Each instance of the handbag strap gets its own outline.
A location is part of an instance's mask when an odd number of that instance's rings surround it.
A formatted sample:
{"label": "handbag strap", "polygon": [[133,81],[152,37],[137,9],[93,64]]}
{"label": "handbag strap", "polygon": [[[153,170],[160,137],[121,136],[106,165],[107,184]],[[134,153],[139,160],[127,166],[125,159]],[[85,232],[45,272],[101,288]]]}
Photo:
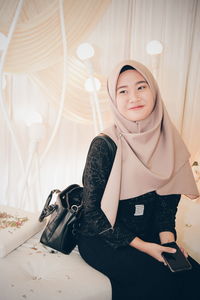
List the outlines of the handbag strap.
{"label": "handbag strap", "polygon": [[104,140],[107,144],[109,149],[110,155],[110,156],[114,161],[114,157],[116,152],[117,147],[114,141],[108,136],[103,133],[99,134],[96,138],[100,139],[98,138],[100,138]]}
{"label": "handbag strap", "polygon": [[[114,141],[108,136],[103,133],[101,133],[93,139],[89,149],[89,152],[91,148],[94,141],[96,141],[98,139],[103,139],[106,143],[109,149],[109,155],[111,160],[114,161],[115,156],[117,147]],[[84,186],[84,175],[85,169],[84,169],[82,177],[82,182]]]}
{"label": "handbag strap", "polygon": [[59,196],[62,202],[65,202],[66,206],[66,208],[72,212],[73,213],[78,213],[82,206],[82,195],[83,187],[82,187],[77,184],[73,184],[69,186],[66,189],[61,192],[60,192]]}
{"label": "handbag strap", "polygon": [[56,209],[56,205],[55,204],[49,205],[54,193],[60,194],[60,190],[56,189],[55,189],[51,191],[46,201],[43,209],[39,217],[39,221],[42,222],[44,218],[45,218],[51,214],[52,214],[55,209]]}

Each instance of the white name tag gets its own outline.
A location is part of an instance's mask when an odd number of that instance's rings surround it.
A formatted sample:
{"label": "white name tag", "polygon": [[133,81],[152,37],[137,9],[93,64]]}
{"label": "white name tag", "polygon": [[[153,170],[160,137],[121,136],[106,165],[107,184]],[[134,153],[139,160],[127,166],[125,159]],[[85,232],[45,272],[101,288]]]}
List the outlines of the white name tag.
{"label": "white name tag", "polygon": [[142,205],[135,205],[135,211],[134,216],[140,216],[144,214],[144,205],[140,204]]}

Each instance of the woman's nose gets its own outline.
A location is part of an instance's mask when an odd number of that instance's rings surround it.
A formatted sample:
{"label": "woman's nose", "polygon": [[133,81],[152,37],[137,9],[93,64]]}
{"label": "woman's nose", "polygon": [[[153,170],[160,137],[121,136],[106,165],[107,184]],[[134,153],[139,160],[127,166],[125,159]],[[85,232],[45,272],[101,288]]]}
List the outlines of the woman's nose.
{"label": "woman's nose", "polygon": [[139,100],[139,98],[137,94],[138,93],[132,92],[129,94],[129,102],[138,102]]}

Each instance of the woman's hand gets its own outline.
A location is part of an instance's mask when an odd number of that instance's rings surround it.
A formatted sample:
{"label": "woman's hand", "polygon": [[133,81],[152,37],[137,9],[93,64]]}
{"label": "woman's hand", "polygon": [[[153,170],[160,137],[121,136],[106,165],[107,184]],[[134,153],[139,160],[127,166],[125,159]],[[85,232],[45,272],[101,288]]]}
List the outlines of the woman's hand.
{"label": "woman's hand", "polygon": [[137,237],[130,243],[130,247],[131,246],[151,256],[160,262],[164,263],[166,265],[164,258],[162,256],[162,252],[173,253],[177,252],[176,251],[176,249],[169,247],[164,246],[154,243],[146,242]]}
{"label": "woman's hand", "polygon": [[173,253],[177,252],[175,251],[177,250],[171,247],[168,247],[164,246],[154,243],[147,243],[147,244],[144,248],[144,252],[148,254],[153,257],[160,262],[164,263],[166,265],[164,258],[162,256],[162,252]]}
{"label": "woman's hand", "polygon": [[[174,234],[173,233],[168,231],[163,231],[165,232],[160,232],[159,235],[161,243],[162,244],[168,243],[170,242],[174,242],[175,240]],[[188,254],[185,249],[181,246],[179,246],[179,247],[186,258],[188,257]]]}
{"label": "woman's hand", "polygon": [[186,258],[188,257],[188,253],[187,252],[182,246],[179,246],[180,249]]}

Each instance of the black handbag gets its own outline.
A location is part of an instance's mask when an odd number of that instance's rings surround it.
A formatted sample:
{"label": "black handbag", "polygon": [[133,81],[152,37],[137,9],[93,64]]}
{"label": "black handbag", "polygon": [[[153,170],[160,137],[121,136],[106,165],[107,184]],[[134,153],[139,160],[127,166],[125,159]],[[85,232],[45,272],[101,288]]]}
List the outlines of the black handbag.
{"label": "black handbag", "polygon": [[[72,184],[62,191],[56,190],[52,190],[46,201],[46,202],[39,218],[39,220],[41,223],[45,217],[50,216],[50,218],[41,236],[40,241],[43,244],[65,254],[70,254],[77,244],[76,239],[76,233],[78,225],[78,221],[80,217],[82,206],[82,200],[83,188],[76,184]],[[57,198],[54,204],[50,205],[50,202],[54,194],[57,194]]]}
{"label": "black handbag", "polygon": [[[52,190],[46,201],[46,202],[39,218],[39,221],[41,221],[48,216],[51,216],[41,236],[40,241],[43,244],[65,254],[70,254],[77,244],[76,237],[77,230],[79,225],[79,221],[81,214],[83,203],[83,187],[81,187],[77,184],[72,184],[62,191],[58,190]],[[95,138],[102,139],[107,143],[110,153],[110,159],[114,161],[114,157],[116,150],[116,145],[109,136],[102,134]],[[54,204],[50,205],[50,201],[55,193],[57,194],[57,199]]]}

